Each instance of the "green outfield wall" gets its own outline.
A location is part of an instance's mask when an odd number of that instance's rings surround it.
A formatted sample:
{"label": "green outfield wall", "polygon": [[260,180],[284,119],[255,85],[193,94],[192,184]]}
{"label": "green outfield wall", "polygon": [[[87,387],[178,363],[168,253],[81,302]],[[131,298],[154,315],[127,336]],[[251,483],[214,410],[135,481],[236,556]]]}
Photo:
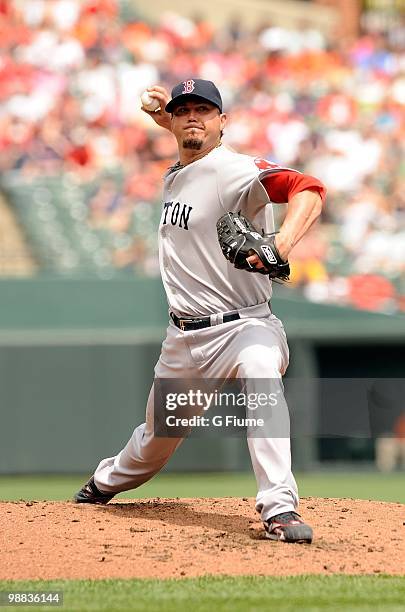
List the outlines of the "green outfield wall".
{"label": "green outfield wall", "polygon": [[[142,422],[146,401],[167,323],[167,306],[160,281],[156,279],[78,280],[49,279],[0,281],[0,473],[61,472],[90,472],[101,458],[115,454],[129,437],[135,425]],[[405,317],[365,313],[330,306],[318,306],[304,302],[290,290],[282,292],[276,289],[278,295],[272,302],[274,312],[283,320],[288,335],[291,352],[289,376],[404,376]],[[220,470],[245,469],[249,463],[245,440],[237,438],[207,440],[191,439],[186,441],[170,462],[168,470]],[[310,439],[294,442],[295,465],[302,468],[313,466],[318,460],[316,443]],[[309,398],[296,418],[306,420],[314,407]]]}

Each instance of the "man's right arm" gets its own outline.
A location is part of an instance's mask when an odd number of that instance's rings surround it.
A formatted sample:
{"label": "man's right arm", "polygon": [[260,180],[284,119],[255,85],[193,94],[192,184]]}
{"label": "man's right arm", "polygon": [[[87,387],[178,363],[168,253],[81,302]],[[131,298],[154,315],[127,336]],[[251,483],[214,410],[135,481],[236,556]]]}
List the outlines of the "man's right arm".
{"label": "man's right arm", "polygon": [[160,126],[171,131],[171,115],[164,110],[166,105],[170,100],[170,96],[165,88],[157,85],[147,88],[150,97],[155,98],[160,102],[160,108],[156,111],[149,111],[142,107],[141,106],[141,110],[147,114]]}

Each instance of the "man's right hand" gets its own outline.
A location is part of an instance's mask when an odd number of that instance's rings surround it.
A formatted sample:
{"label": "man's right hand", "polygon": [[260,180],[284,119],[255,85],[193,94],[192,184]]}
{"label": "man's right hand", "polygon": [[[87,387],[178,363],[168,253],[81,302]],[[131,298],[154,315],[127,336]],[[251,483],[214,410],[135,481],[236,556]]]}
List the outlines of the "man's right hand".
{"label": "man's right hand", "polygon": [[146,89],[152,98],[156,98],[160,104],[160,108],[156,111],[149,111],[142,107],[141,106],[141,110],[150,116],[159,126],[167,129],[171,132],[171,115],[164,110],[166,105],[170,100],[170,96],[165,88],[157,85],[155,85]]}

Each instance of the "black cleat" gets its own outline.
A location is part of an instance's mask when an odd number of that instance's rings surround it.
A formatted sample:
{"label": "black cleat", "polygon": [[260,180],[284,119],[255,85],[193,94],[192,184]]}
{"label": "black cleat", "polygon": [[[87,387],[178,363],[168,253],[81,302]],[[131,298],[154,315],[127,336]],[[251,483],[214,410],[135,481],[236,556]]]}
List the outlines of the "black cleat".
{"label": "black cleat", "polygon": [[273,540],[279,540],[284,542],[297,543],[311,543],[313,538],[313,533],[312,528],[301,519],[300,515],[293,511],[278,514],[264,522],[266,537]]}
{"label": "black cleat", "polygon": [[114,493],[104,493],[99,490],[96,486],[94,480],[94,475],[89,480],[74,496],[73,500],[77,503],[86,503],[104,505],[108,503],[114,496]]}

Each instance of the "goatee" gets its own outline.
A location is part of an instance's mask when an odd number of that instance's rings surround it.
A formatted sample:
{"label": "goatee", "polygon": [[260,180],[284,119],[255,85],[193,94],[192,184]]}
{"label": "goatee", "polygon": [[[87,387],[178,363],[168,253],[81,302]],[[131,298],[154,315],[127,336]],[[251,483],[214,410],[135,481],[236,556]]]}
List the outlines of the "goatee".
{"label": "goatee", "polygon": [[200,150],[202,146],[202,140],[197,139],[193,138],[189,138],[185,140],[184,139],[182,145],[184,149],[187,149]]}

